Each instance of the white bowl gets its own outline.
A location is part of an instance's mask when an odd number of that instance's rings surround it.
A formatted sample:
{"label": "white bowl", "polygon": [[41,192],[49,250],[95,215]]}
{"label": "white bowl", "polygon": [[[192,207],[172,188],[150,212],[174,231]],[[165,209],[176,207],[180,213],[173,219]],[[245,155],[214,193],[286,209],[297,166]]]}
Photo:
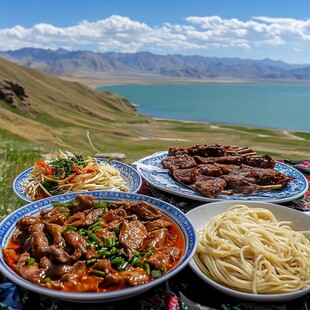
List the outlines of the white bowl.
{"label": "white bowl", "polygon": [[[226,211],[230,207],[237,204],[243,204],[253,208],[264,208],[270,210],[278,220],[291,221],[292,223],[291,227],[295,230],[310,230],[310,216],[303,213],[303,212],[292,209],[288,207],[265,202],[235,201],[219,201],[221,202],[208,203],[191,210],[186,214],[193,224],[196,231],[200,229],[214,217]],[[201,271],[193,259],[191,259],[189,266],[201,279],[211,286],[225,294],[245,300],[264,302],[275,302],[286,301],[298,298],[310,293],[310,287],[298,291],[280,294],[255,294],[243,292],[231,289],[218,283],[211,279]]]}
{"label": "white bowl", "polygon": [[[18,285],[36,293],[67,301],[86,303],[108,302],[128,298],[140,294],[165,281],[175,275],[187,265],[194,254],[197,246],[197,237],[193,226],[184,213],[172,205],[158,199],[138,194],[108,191],[89,191],[83,193],[95,196],[95,201],[109,201],[109,202],[126,200],[131,201],[146,201],[159,209],[165,215],[178,226],[184,236],[184,252],[178,264],[168,272],[162,276],[146,284],[110,292],[92,293],[79,293],[58,291],[42,287],[35,285],[16,274],[5,262],[2,251],[0,251],[0,272],[6,277]],[[30,203],[12,213],[3,220],[0,224],[0,241],[1,249],[7,246],[10,238],[15,230],[15,225],[18,220],[26,215],[33,216],[39,214],[41,210],[50,209],[52,206],[52,201],[56,201],[63,202],[72,200],[78,193],[70,193],[40,200],[36,202]]]}

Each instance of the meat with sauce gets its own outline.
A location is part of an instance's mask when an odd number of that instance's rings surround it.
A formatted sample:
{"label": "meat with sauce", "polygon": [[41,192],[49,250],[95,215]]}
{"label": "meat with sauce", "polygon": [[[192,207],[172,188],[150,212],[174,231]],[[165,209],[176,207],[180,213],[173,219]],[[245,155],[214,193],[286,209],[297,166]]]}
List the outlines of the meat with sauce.
{"label": "meat with sauce", "polygon": [[49,210],[42,210],[39,216],[33,217],[26,216],[18,221],[16,230],[6,249],[3,249],[4,258],[17,273],[32,283],[51,289],[76,292],[98,292],[114,290],[146,283],[154,279],[150,271],[158,267],[161,273],[169,271],[180,259],[183,251],[182,234],[169,219],[165,217],[159,209],[145,201],[132,202],[124,201],[107,203],[101,208],[99,203],[94,206],[94,200],[88,195],[77,194],[70,207],[60,207],[61,203]]}
{"label": "meat with sauce", "polygon": [[176,247],[164,247],[166,248],[161,248],[155,251],[147,260],[148,263],[153,266],[157,269],[163,269],[167,267],[172,262],[178,259],[180,255],[180,250]]}

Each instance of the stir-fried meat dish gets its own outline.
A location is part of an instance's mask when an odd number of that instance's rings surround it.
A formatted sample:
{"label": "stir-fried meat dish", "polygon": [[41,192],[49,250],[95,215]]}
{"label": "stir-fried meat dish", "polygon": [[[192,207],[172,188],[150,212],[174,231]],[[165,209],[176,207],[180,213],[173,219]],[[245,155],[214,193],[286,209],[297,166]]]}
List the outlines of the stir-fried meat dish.
{"label": "stir-fried meat dish", "polygon": [[47,210],[42,210],[37,217],[25,216],[17,221],[15,230],[7,247],[3,249],[4,258],[7,263],[14,271],[27,280],[37,285],[52,289],[73,292],[102,292],[115,290],[147,283],[167,272],[178,263],[184,250],[184,239],[178,227],[157,208],[147,202],[142,201],[136,202],[123,201],[117,202],[96,202],[93,196],[77,194],[72,201],[62,203],[58,202],[52,202],[54,208]]}
{"label": "stir-fried meat dish", "polygon": [[172,177],[183,185],[188,186],[193,190],[198,192],[204,196],[211,198],[215,198],[220,194],[250,194],[265,190],[273,190],[280,189],[286,186],[293,178],[274,169],[276,162],[270,155],[256,156],[256,153],[251,148],[223,145],[216,145],[196,145],[189,147],[173,147],[169,148],[167,157],[162,160],[162,164],[164,168],[168,169]]}

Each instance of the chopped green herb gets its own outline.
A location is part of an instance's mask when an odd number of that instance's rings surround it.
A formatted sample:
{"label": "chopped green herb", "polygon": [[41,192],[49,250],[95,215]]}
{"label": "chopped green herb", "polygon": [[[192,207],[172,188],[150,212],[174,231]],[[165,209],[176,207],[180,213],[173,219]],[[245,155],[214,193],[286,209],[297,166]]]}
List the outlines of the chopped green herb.
{"label": "chopped green herb", "polygon": [[151,271],[151,275],[153,278],[157,278],[161,276],[162,275],[160,270],[153,270]]}
{"label": "chopped green herb", "polygon": [[97,276],[104,277],[105,277],[106,273],[104,271],[93,269],[94,270],[90,270],[90,273]]}
{"label": "chopped green herb", "polygon": [[53,178],[58,179],[64,179],[75,172],[74,168],[73,168],[72,164],[74,164],[79,167],[84,167],[86,159],[82,155],[78,154],[72,154],[72,156],[67,156],[67,158],[53,158],[49,163],[50,166],[54,167],[57,171],[53,174]]}
{"label": "chopped green herb", "polygon": [[95,259],[91,259],[87,261],[86,262],[87,267],[88,266],[94,264],[98,262],[98,259],[94,258]]}
{"label": "chopped green herb", "polygon": [[27,264],[29,265],[33,265],[35,263],[35,259],[30,257],[28,258],[27,259]]}

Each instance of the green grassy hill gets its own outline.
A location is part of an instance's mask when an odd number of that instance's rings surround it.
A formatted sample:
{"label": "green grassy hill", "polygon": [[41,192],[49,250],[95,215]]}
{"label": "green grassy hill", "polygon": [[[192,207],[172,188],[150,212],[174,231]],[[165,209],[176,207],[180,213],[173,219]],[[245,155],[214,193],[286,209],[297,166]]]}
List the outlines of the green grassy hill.
{"label": "green grassy hill", "polygon": [[21,101],[14,107],[0,99],[0,115],[1,113],[0,127],[8,131],[35,143],[47,145],[51,147],[89,148],[89,137],[93,135],[101,136],[104,144],[105,137],[120,136],[137,137],[137,133],[131,124],[144,124],[150,122],[147,118],[138,114],[132,105],[123,98],[113,94],[97,92],[83,84],[62,80],[35,70],[24,68],[0,58],[0,79],[12,81],[23,86],[27,95],[30,106],[25,106]]}

